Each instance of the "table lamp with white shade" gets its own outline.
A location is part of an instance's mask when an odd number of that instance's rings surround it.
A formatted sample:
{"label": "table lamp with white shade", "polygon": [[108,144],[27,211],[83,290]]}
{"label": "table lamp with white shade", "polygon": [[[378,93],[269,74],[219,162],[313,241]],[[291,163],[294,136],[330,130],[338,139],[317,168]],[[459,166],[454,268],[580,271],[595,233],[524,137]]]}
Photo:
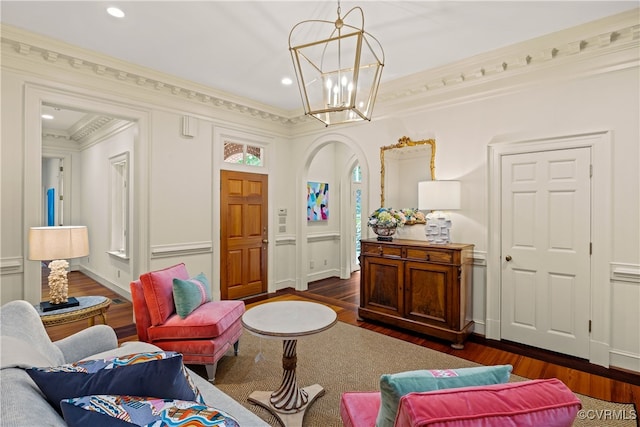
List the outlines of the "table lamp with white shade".
{"label": "table lamp with white shade", "polygon": [[69,264],[67,259],[89,256],[88,231],[86,226],[51,226],[49,227],[31,227],[29,231],[29,259],[42,261],[49,260],[50,273],[48,277],[49,290],[49,302],[41,302],[42,311],[47,311],[75,306],[79,305],[77,298],[68,298],[68,289],[67,268]]}
{"label": "table lamp with white shade", "polygon": [[447,211],[460,209],[460,200],[461,188],[460,181],[435,181],[422,181],[418,183],[418,210],[431,210],[426,216],[427,223],[425,229],[425,234],[427,239],[430,243],[443,244],[450,243],[450,231],[452,223]]}

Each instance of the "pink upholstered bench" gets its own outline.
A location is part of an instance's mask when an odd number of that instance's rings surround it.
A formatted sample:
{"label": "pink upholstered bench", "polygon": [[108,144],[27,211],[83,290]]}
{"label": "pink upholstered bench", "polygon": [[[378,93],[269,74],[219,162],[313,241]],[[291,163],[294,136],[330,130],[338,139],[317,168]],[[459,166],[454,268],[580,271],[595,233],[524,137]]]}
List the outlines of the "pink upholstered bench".
{"label": "pink upholstered bench", "polygon": [[[404,427],[487,426],[523,426],[570,427],[582,405],[579,400],[560,380],[555,379],[534,380],[510,383],[449,389],[420,393],[409,393],[401,398],[395,422],[395,427]],[[380,406],[380,392],[350,392],[342,394],[340,412],[345,427],[374,427]]]}

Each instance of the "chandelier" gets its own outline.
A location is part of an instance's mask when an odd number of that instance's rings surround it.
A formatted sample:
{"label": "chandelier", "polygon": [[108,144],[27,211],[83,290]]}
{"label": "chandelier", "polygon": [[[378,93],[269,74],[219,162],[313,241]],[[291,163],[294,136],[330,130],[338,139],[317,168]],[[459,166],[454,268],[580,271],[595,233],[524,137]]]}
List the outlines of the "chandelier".
{"label": "chandelier", "polygon": [[[293,62],[305,112],[328,126],[334,124],[354,122],[366,120],[370,122],[384,63],[384,51],[376,38],[364,31],[364,15],[360,7],[354,7],[341,17],[340,3],[338,2],[337,21],[313,20],[302,21],[294,26],[289,35],[289,48]],[[314,41],[309,41],[304,38],[311,34],[327,34]],[[348,18],[357,20],[357,11],[360,16],[359,27],[345,22]]]}

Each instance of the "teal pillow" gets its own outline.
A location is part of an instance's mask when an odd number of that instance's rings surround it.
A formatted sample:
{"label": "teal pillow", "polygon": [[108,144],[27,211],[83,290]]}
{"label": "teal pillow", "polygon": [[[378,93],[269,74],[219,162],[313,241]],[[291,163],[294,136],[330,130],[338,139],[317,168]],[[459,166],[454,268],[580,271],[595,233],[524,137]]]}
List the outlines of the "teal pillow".
{"label": "teal pillow", "polygon": [[436,370],[424,370],[410,371],[394,374],[383,374],[380,379],[381,403],[376,422],[376,427],[393,427],[398,409],[400,398],[405,395],[412,392],[425,392],[444,389],[505,383],[509,381],[512,365],[498,365],[496,366],[485,366],[469,368]]}
{"label": "teal pillow", "polygon": [[209,282],[203,272],[193,278],[184,280],[173,278],[173,295],[176,312],[180,317],[184,319],[192,312],[201,305],[207,302],[211,301],[210,288]]}

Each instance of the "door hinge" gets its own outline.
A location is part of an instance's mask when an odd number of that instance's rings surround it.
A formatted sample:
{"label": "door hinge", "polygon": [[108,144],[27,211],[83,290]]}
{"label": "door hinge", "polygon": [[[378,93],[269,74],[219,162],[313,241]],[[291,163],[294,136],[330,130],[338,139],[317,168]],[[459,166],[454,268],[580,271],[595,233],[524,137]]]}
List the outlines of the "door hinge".
{"label": "door hinge", "polygon": [[63,201],[63,195],[60,195],[59,198],[60,201]]}
{"label": "door hinge", "polygon": [[592,320],[589,320],[588,325],[588,332],[591,333],[592,329]]}
{"label": "door hinge", "polygon": [[593,166],[591,163],[589,166],[589,177],[592,178],[593,174]]}
{"label": "door hinge", "polygon": [[64,171],[64,167],[62,166],[60,166],[59,169],[60,172],[63,172]]}
{"label": "door hinge", "polygon": [[593,245],[591,241],[589,244],[589,255],[593,255],[592,254]]}

